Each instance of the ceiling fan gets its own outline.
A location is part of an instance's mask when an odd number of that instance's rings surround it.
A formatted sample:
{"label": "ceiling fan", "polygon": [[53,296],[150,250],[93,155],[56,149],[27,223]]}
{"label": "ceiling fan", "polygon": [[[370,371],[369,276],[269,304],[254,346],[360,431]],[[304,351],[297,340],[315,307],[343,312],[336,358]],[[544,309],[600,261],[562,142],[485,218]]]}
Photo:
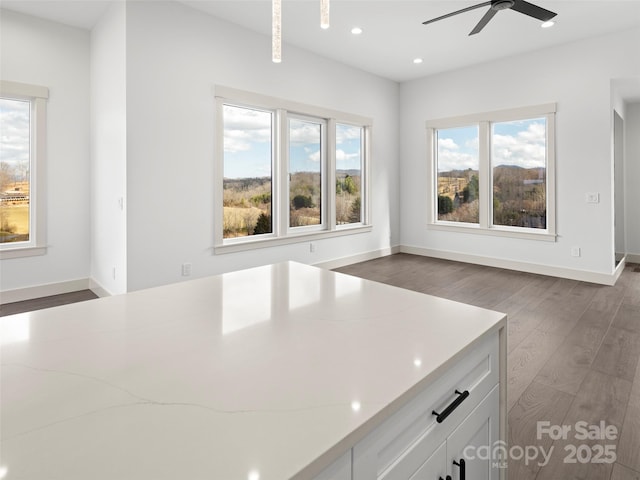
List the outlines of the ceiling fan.
{"label": "ceiling fan", "polygon": [[487,6],[491,6],[479,22],[469,34],[472,35],[479,33],[496,14],[499,11],[509,9],[519,12],[545,22],[547,22],[558,14],[523,0],[492,0],[480,4],[469,7],[423,22],[424,25],[432,23],[458,14]]}

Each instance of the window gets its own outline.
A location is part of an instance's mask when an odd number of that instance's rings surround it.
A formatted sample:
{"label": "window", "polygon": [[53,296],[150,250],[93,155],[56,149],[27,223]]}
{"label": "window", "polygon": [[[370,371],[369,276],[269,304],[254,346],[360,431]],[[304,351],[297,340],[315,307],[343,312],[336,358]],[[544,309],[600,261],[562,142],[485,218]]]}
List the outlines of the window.
{"label": "window", "polygon": [[443,221],[458,222],[478,224],[480,196],[479,191],[479,157],[478,153],[479,135],[477,125],[456,128],[440,129],[436,131],[437,159],[437,202],[438,220]]}
{"label": "window", "polygon": [[41,87],[13,82],[0,81],[0,258],[10,258],[44,254],[46,250],[45,201],[46,101],[48,97],[48,89]]}
{"label": "window", "polygon": [[555,241],[554,170],[554,147],[555,103],[538,106],[479,114],[427,122],[429,150],[432,165],[431,174],[434,195],[430,195],[430,228]]}
{"label": "window", "polygon": [[547,167],[546,154],[546,118],[538,118],[526,120],[493,123],[491,135],[491,155],[493,206],[493,225],[546,229],[546,171]]}
{"label": "window", "polygon": [[336,221],[338,225],[345,225],[362,222],[362,195],[363,151],[364,132],[362,127],[350,125],[336,124],[336,131]]}
{"label": "window", "polygon": [[223,253],[282,243],[289,243],[322,237],[348,234],[371,230],[367,208],[368,194],[367,148],[371,120],[363,117],[240,91],[224,87],[216,87],[217,149],[216,174],[223,186],[216,195],[216,253]]}
{"label": "window", "polygon": [[323,213],[324,188],[322,171],[326,170],[325,159],[325,150],[323,138],[327,123],[319,119],[303,119],[290,116],[288,133],[289,145],[289,226],[293,228],[324,224]]}
{"label": "window", "polygon": [[273,112],[224,104],[223,111],[224,144],[223,191],[223,238],[233,238],[252,235],[261,235],[273,233],[271,206],[272,202],[273,126]]}

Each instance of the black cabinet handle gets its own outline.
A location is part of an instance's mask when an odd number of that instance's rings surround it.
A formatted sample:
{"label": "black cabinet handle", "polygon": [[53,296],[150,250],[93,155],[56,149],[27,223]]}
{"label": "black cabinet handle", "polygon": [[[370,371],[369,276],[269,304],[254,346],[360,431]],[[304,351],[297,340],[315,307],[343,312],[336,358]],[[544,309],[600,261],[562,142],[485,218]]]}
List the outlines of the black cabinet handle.
{"label": "black cabinet handle", "polygon": [[453,464],[459,467],[460,469],[460,473],[459,480],[465,480],[465,476],[466,464],[464,459],[460,459],[459,462],[453,461]]}
{"label": "black cabinet handle", "polygon": [[454,392],[459,395],[457,398],[440,413],[439,413],[434,410],[432,414],[437,416],[436,421],[441,424],[461,403],[469,396],[469,391],[465,390],[464,392],[460,392],[457,390]]}
{"label": "black cabinet handle", "polygon": [[[452,480],[452,477],[449,475],[447,475],[446,478],[446,480]],[[443,480],[442,477],[439,477],[439,480]]]}

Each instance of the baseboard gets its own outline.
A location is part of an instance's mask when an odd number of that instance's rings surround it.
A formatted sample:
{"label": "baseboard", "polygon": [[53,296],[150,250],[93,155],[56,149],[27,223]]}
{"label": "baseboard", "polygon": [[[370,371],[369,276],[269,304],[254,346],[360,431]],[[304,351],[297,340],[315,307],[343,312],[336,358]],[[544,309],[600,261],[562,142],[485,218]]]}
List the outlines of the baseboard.
{"label": "baseboard", "polygon": [[98,282],[94,279],[92,278],[90,279],[89,280],[89,289],[99,297],[101,298],[104,297],[112,296],[112,294]]}
{"label": "baseboard", "polygon": [[0,292],[0,304],[4,304],[44,297],[89,289],[89,282],[88,278],[74,280],[54,283],[16,289],[7,290]]}
{"label": "baseboard", "polygon": [[351,256],[347,256],[332,260],[313,264],[315,266],[327,269],[334,269],[349,265],[390,255],[397,253],[400,253],[400,246],[396,246],[363,253]]}
{"label": "baseboard", "polygon": [[640,254],[631,254],[627,253],[626,256],[626,262],[629,263],[633,263],[640,264]]}
{"label": "baseboard", "polygon": [[605,285],[614,285],[621,271],[616,276],[616,273],[609,274],[551,266],[511,260],[480,256],[457,252],[429,249],[421,247],[402,245],[399,250],[403,253],[407,253],[442,259],[462,262],[486,266],[531,273],[575,280]]}
{"label": "baseboard", "polygon": [[624,270],[626,266],[627,258],[626,254],[617,264],[614,270],[613,276],[614,278],[614,284],[615,284],[621,275]]}

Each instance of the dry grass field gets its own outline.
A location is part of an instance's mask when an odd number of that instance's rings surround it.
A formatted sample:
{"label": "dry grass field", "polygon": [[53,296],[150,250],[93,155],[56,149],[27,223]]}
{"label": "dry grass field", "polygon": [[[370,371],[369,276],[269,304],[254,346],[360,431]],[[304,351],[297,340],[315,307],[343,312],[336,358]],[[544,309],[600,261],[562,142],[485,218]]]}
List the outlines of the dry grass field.
{"label": "dry grass field", "polygon": [[29,204],[23,205],[9,205],[0,207],[0,215],[2,219],[2,223],[8,225],[10,228],[12,233],[19,234],[25,234],[29,233]]}
{"label": "dry grass field", "polygon": [[225,238],[237,237],[250,235],[252,234],[258,218],[262,211],[262,210],[256,207],[229,207],[225,206],[223,216]]}
{"label": "dry grass field", "polygon": [[469,181],[467,178],[461,177],[446,177],[438,176],[438,195],[450,197],[453,201],[456,193],[461,194],[465,187],[468,185]]}

